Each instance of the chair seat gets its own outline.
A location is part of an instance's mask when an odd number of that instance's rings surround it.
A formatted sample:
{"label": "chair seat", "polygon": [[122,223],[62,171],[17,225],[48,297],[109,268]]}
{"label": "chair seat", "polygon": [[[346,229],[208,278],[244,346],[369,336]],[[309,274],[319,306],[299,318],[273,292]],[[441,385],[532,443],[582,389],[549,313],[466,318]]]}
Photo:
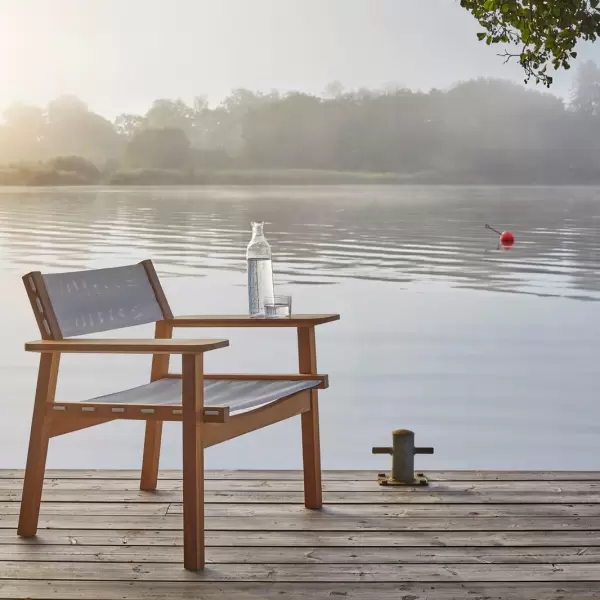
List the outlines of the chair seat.
{"label": "chair seat", "polygon": [[[322,382],[317,380],[241,380],[212,379],[204,381],[204,407],[229,407],[230,413],[241,412],[274,402],[305,390],[318,387]],[[181,406],[182,400],[181,379],[162,379],[123,391],[93,398],[83,402],[126,404],[147,404],[173,406]]]}

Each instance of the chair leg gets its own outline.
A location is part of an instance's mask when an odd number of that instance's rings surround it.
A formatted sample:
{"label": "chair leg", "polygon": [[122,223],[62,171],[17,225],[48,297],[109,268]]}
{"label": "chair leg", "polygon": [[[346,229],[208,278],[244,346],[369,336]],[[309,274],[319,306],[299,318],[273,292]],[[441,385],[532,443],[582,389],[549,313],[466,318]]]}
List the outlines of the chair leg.
{"label": "chair leg", "polygon": [[[140,484],[140,489],[146,491],[153,491],[157,489],[160,452],[162,433],[162,427],[163,423],[160,421],[147,421],[146,424],[142,466]],[[150,380],[155,381],[167,376],[169,369],[170,356],[168,354],[153,355],[151,370]],[[155,328],[155,339],[168,339],[172,338],[173,327],[163,321],[157,321]]]}
{"label": "chair leg", "polygon": [[[320,509],[323,503],[322,494],[319,425],[318,400],[318,394],[316,390],[311,390],[311,411],[301,414],[304,483],[305,507],[312,509]],[[298,328],[299,372],[305,374],[317,373],[315,334],[315,329],[311,328]]]}
{"label": "chair leg", "polygon": [[60,355],[44,353],[40,358],[40,362],[27,459],[17,533],[23,537],[30,537],[35,536],[37,532],[49,438],[49,419],[47,415],[47,404],[53,402],[55,394]]}
{"label": "chair leg", "polygon": [[301,414],[303,460],[305,508],[316,509],[320,509],[323,503],[322,492],[320,450],[318,403],[316,396],[316,390],[311,392],[311,410]]}
{"label": "chair leg", "polygon": [[140,485],[140,489],[146,491],[151,491],[156,490],[157,486],[163,421],[154,421],[148,420],[146,423],[143,456]]}
{"label": "chair leg", "polygon": [[202,355],[184,355],[182,359],[183,449],[183,493],[184,565],[186,569],[194,571],[203,569],[205,564],[204,533],[204,450],[202,436],[203,402],[203,364]]}

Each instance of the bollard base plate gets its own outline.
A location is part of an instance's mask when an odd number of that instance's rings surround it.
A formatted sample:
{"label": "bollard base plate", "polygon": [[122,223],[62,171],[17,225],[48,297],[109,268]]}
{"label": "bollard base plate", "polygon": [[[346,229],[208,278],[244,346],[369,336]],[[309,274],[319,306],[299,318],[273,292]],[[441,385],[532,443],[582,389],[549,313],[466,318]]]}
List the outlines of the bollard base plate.
{"label": "bollard base plate", "polygon": [[395,480],[392,476],[384,473],[378,473],[377,480],[380,486],[427,486],[429,483],[427,479],[423,473],[416,473],[412,482],[408,482]]}

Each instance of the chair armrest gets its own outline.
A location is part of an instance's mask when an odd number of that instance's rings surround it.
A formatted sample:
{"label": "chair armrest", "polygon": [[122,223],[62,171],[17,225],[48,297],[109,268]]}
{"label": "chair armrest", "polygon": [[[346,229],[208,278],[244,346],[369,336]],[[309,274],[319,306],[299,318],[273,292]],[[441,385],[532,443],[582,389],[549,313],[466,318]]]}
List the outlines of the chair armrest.
{"label": "chair armrest", "polygon": [[202,340],[180,339],[85,339],[52,340],[43,340],[25,343],[25,350],[33,352],[92,353],[139,354],[197,354],[216,349],[229,346],[229,341],[221,339],[208,339]]}
{"label": "chair armrest", "polygon": [[247,315],[217,315],[195,316],[182,316],[169,319],[165,321],[168,325],[175,327],[194,327],[198,328],[207,327],[281,327],[296,328],[311,327],[339,320],[340,316],[337,314],[315,314],[313,315],[293,315],[288,318],[270,318],[258,317],[254,318]]}

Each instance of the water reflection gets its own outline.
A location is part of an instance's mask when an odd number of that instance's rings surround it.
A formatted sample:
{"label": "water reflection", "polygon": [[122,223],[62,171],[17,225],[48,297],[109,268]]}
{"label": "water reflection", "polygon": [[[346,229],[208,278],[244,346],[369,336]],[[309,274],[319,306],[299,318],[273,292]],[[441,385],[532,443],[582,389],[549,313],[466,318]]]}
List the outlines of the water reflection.
{"label": "water reflection", "polygon": [[[163,276],[200,275],[210,269],[245,270],[244,249],[249,237],[249,221],[263,218],[271,224],[266,230],[275,250],[278,275],[293,283],[334,284],[349,278],[407,284],[414,281],[443,281],[455,287],[593,300],[600,298],[600,280],[598,273],[600,218],[600,189],[591,188],[335,187],[228,188],[42,189],[0,191],[0,250],[4,270],[23,272],[31,268],[52,271],[108,266],[153,256]],[[484,228],[486,222],[515,232],[518,244],[510,251],[498,250],[496,236]]]}

